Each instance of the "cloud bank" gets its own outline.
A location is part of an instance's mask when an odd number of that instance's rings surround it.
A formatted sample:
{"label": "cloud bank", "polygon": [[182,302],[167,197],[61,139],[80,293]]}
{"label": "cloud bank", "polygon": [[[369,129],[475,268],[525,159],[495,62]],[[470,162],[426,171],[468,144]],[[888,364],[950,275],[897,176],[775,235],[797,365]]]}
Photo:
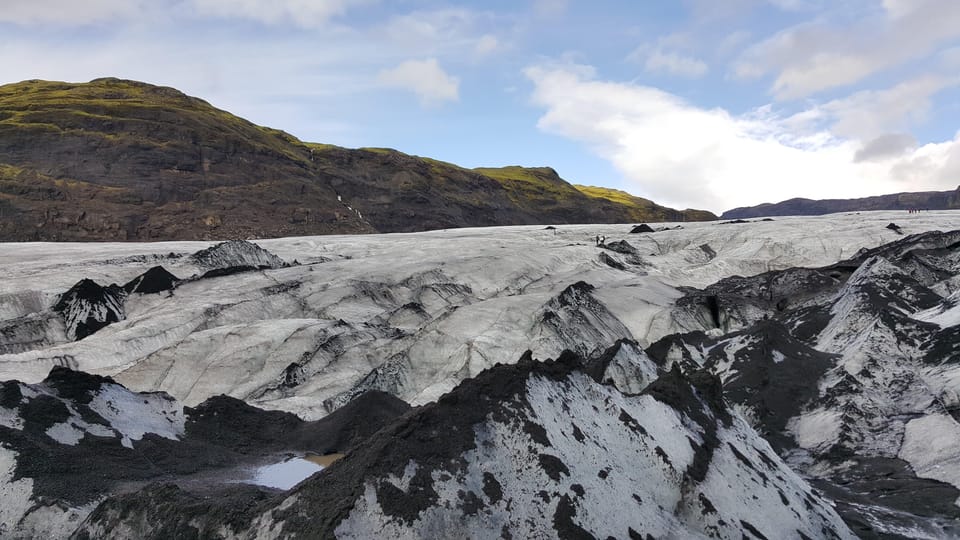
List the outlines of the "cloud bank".
{"label": "cloud bank", "polygon": [[772,72],[777,74],[771,90],[776,98],[782,100],[802,98],[821,91],[851,85],[871,75],[929,55],[940,47],[960,37],[960,2],[949,0],[882,0],[876,8],[857,13],[856,22],[852,24],[820,19],[789,27],[748,49],[735,67],[735,73],[742,77],[756,77]]}
{"label": "cloud bank", "polygon": [[382,84],[411,91],[419,97],[423,105],[427,106],[440,104],[447,101],[457,101],[459,97],[459,79],[448,74],[442,69],[435,58],[423,60],[408,60],[394,68],[381,71],[378,78]]}
{"label": "cloud bank", "polygon": [[737,116],[721,108],[701,108],[663,90],[637,84],[597,80],[591,67],[572,65],[544,65],[527,68],[526,75],[534,83],[533,102],[545,110],[538,123],[540,129],[581,142],[615,166],[631,184],[630,189],[664,204],[705,208],[715,211],[815,194],[819,198],[844,198],[893,192],[955,189],[960,179],[960,143],[958,139],[915,147],[901,136],[863,142],[853,137],[839,135],[821,125],[848,121],[856,108],[849,103],[815,108],[787,118],[780,117],[767,105]]}

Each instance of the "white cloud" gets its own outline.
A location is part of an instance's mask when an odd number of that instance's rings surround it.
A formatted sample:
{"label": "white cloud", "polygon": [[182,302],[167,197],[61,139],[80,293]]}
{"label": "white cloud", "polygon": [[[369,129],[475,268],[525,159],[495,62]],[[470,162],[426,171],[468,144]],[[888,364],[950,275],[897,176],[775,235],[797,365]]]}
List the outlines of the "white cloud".
{"label": "white cloud", "polygon": [[909,14],[917,9],[917,8],[922,7],[926,0],[882,0],[881,5],[891,18],[900,18]]}
{"label": "white cloud", "polygon": [[717,44],[717,52],[722,55],[727,55],[732,53],[737,50],[749,40],[751,35],[749,31],[739,30],[728,34]]}
{"label": "white cloud", "polygon": [[810,0],[766,0],[772,5],[784,11],[801,11],[811,9],[815,6],[816,3]]}
{"label": "white cloud", "polygon": [[343,14],[351,7],[369,2],[365,0],[189,0],[198,15],[231,18],[248,19],[271,25],[282,24],[290,24],[307,28],[321,26],[334,16]]}
{"label": "white cloud", "polygon": [[897,133],[888,133],[875,138],[865,143],[861,149],[857,151],[854,157],[855,162],[873,161],[886,159],[903,155],[908,151],[916,148],[917,142],[915,138],[909,134]]}
{"label": "white cloud", "polygon": [[76,26],[103,22],[120,17],[130,16],[142,8],[142,2],[134,0],[87,0],[80,2],[73,0],[4,0],[0,9],[0,22],[12,23],[20,25],[51,24]]}
{"label": "white cloud", "polygon": [[953,0],[884,0],[881,11],[859,13],[855,24],[834,24],[827,15],[822,15],[813,21],[788,28],[752,47],[742,55],[734,70],[739,76],[754,77],[773,72],[777,75],[771,90],[778,99],[797,99],[828,89],[850,85],[878,72],[918,59],[926,58],[942,46],[960,39],[960,3]]}
{"label": "white cloud", "polygon": [[931,104],[932,96],[949,87],[960,84],[960,78],[928,75],[906,81],[886,90],[868,90],[857,92],[849,96],[828,102],[818,108],[834,120],[831,131],[841,136],[866,140],[884,133],[905,131],[927,119]]}
{"label": "white cloud", "polygon": [[684,33],[674,33],[660,37],[656,43],[650,43],[639,46],[626,59],[643,64],[646,71],[653,73],[665,73],[676,76],[692,78],[698,78],[706,74],[708,70],[707,64],[698,58],[680,51],[691,46],[695,40],[691,35]]}
{"label": "white cloud", "polygon": [[435,58],[423,60],[408,60],[394,68],[381,71],[378,78],[381,83],[387,86],[405,89],[416,93],[424,105],[433,105],[448,101],[457,101],[459,97],[459,79],[446,73]]}
{"label": "white cloud", "polygon": [[489,34],[485,34],[478,39],[474,49],[477,55],[485,56],[495,52],[502,46],[496,36]]}
{"label": "white cloud", "polygon": [[699,207],[719,211],[738,206],[778,201],[794,197],[844,198],[912,190],[954,189],[958,181],[955,173],[960,172],[960,140],[925,145],[896,154],[875,155],[868,161],[854,161],[863,144],[854,139],[840,137],[822,129],[797,130],[790,120],[777,117],[767,106],[736,116],[722,109],[703,109],[659,89],[632,84],[599,81],[586,76],[591,70],[573,70],[558,66],[536,66],[525,71],[534,85],[533,102],[546,110],[538,124],[541,129],[582,142],[611,163],[635,186],[633,191],[667,205]]}
{"label": "white cloud", "polygon": [[487,54],[492,52],[491,46],[499,45],[498,39],[494,34],[484,31],[488,27],[496,25],[496,16],[489,13],[457,8],[444,8],[433,10],[420,10],[395,16],[379,27],[381,35],[377,37],[384,47],[401,50],[408,56],[441,57],[463,57],[473,54]]}
{"label": "white cloud", "polygon": [[652,72],[665,72],[672,75],[693,78],[697,78],[706,74],[708,70],[708,66],[702,61],[694,57],[675,52],[667,52],[657,48],[647,54],[645,62],[645,70]]}
{"label": "white cloud", "polygon": [[142,0],[4,0],[0,9],[0,22],[8,22],[20,25],[51,24],[66,26],[80,26],[111,21],[141,19],[155,19],[173,10],[182,13],[189,13],[199,17],[231,18],[251,20],[271,25],[288,24],[301,27],[312,28],[322,26],[332,17],[343,14],[352,7],[370,3],[377,0],[163,0],[152,2]]}
{"label": "white cloud", "polygon": [[534,12],[541,16],[550,17],[554,17],[562,15],[567,11],[569,4],[569,0],[534,0]]}
{"label": "white cloud", "polygon": [[32,36],[5,37],[0,52],[4,83],[33,78],[82,82],[98,77],[114,76],[174,87],[256,123],[286,130],[306,140],[358,146],[369,144],[369,136],[360,136],[362,122],[357,122],[357,111],[371,109],[377,102],[377,94],[384,90],[375,80],[378,68],[384,62],[381,49],[359,34],[345,39],[342,34],[330,36],[325,32],[322,40],[296,32],[275,36],[267,42],[237,37],[225,40],[223,34],[188,32],[171,39],[169,34],[150,34],[151,28],[139,28],[115,33],[102,32],[95,39],[75,41],[69,48],[56,41],[39,41]]}

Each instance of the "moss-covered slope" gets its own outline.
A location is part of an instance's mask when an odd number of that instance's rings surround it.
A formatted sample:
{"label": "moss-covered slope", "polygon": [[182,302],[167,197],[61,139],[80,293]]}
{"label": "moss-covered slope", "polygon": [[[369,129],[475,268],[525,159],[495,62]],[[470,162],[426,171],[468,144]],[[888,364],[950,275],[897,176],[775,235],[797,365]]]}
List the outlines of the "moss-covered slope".
{"label": "moss-covered slope", "polygon": [[672,218],[631,201],[586,196],[548,169],[505,168],[469,170],[451,164],[385,149],[351,149],[303,142],[284,132],[258,126],[174,89],[118,79],[99,79],[86,83],[32,81],[0,86],[0,240],[148,240],[261,237],[314,234],[409,231],[466,226],[548,223],[652,221]]}
{"label": "moss-covered slope", "polygon": [[610,188],[579,185],[573,185],[576,189],[589,197],[610,201],[621,205],[627,209],[629,221],[708,221],[717,219],[716,215],[708,211],[695,209],[677,210],[659,205],[648,199],[635,196],[623,191]]}

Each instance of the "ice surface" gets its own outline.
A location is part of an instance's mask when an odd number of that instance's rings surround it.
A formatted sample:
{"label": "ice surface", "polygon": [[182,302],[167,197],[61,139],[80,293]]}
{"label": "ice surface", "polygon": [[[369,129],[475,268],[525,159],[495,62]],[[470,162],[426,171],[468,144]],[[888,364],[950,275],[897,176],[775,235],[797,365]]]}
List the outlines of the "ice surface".
{"label": "ice surface", "polygon": [[919,312],[912,317],[918,320],[934,323],[938,325],[942,328],[946,328],[960,325],[960,290],[949,296],[941,305]]}
{"label": "ice surface", "polygon": [[915,419],[907,423],[902,447],[900,451],[900,457],[911,464],[918,476],[943,481],[960,487],[960,454],[956,445],[960,439],[960,425],[951,416],[944,414],[934,414]]}
{"label": "ice surface", "polygon": [[[464,379],[498,362],[513,362],[529,347],[538,358],[554,356],[582,336],[555,332],[538,316],[568,286],[581,280],[595,287],[591,295],[605,311],[601,318],[588,313],[590,347],[603,348],[621,337],[633,338],[642,346],[683,328],[669,315],[680,286],[703,287],[723,277],[791,267],[822,265],[901,237],[883,227],[894,217],[904,222],[900,212],[786,218],[745,224],[685,223],[682,227],[628,238],[646,263],[645,275],[614,269],[599,262],[594,236],[601,233],[612,240],[628,237],[630,225],[570,225],[548,232],[537,226],[462,229],[403,234],[307,237],[261,240],[257,244],[284,260],[305,264],[185,282],[171,293],[130,297],[124,306],[125,318],[78,342],[63,343],[62,331],[48,324],[45,336],[24,336],[34,349],[0,356],[0,379],[40,380],[57,364],[114,377],[134,390],[164,390],[191,406],[218,392],[317,419],[365,388],[381,388],[414,403],[429,402]],[[0,267],[0,314],[18,315],[41,307],[48,309],[57,296],[85,277],[101,283],[123,283],[159,264],[180,277],[202,274],[204,267],[187,255],[213,245],[209,242],[170,242],[162,243],[6,244]],[[909,217],[902,225],[907,233],[949,228],[956,218],[952,212],[931,212]],[[562,320],[566,330],[575,329],[581,315]],[[702,245],[708,244],[717,256],[706,259]]]}
{"label": "ice surface", "polygon": [[117,385],[107,384],[92,400],[88,406],[110,423],[111,427],[122,435],[122,445],[132,449],[132,441],[140,440],[147,433],[155,434],[168,439],[178,439],[185,433],[185,417],[182,404],[166,396],[159,394],[135,394]]}
{"label": "ice surface", "polygon": [[0,445],[0,537],[11,537],[18,523],[34,504],[31,498],[33,487],[33,480],[28,478],[13,481],[16,467],[16,453]]}
{"label": "ice surface", "polygon": [[824,451],[837,442],[842,425],[841,420],[842,413],[836,410],[828,409],[818,409],[793,418],[787,429],[794,434],[801,448],[818,451]]}
{"label": "ice surface", "polygon": [[315,473],[324,469],[318,464],[303,458],[291,458],[281,462],[261,467],[254,471],[254,475],[250,482],[259,485],[284,490],[288,490]]}
{"label": "ice surface", "polygon": [[[576,506],[571,522],[599,538],[628,538],[631,531],[657,538],[742,538],[746,523],[768,538],[823,537],[827,530],[837,538],[854,538],[831,507],[811,491],[808,485],[784,465],[765,442],[739,419],[719,430],[717,446],[703,482],[692,481],[684,472],[696,457],[692,444],[703,444],[701,427],[672,408],[648,395],[628,396],[576,373],[563,382],[537,377],[528,380],[525,399],[531,410],[518,410],[516,421],[525,418],[544,429],[549,444],[541,445],[516,425],[491,419],[476,428],[475,448],[463,454],[464,468],[452,473],[432,472],[430,486],[440,499],[409,523],[387,515],[377,495],[376,481],[366,483],[365,490],[336,532],[338,538],[370,538],[380,536],[395,538],[486,538],[492,532],[509,531],[513,537],[548,538],[557,533],[563,503]],[[410,461],[403,477],[383,478],[403,491],[420,466]],[[563,466],[553,478],[541,464],[546,454]],[[478,500],[480,509],[461,515],[459,507],[472,496]],[[495,498],[484,487],[491,477],[499,483]]]}

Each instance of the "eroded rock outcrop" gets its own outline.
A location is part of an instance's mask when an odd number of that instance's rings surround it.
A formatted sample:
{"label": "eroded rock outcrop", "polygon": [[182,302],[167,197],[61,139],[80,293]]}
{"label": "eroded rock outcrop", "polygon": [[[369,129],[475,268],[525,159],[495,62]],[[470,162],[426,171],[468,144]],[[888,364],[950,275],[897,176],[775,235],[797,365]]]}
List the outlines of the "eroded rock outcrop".
{"label": "eroded rock outcrop", "polygon": [[[181,491],[168,494],[176,513],[156,508],[161,493],[154,489],[105,501],[82,526],[77,538],[113,538],[113,530],[155,539],[155,532],[189,527],[194,533],[243,538],[278,535],[288,538],[366,538],[383,535],[395,538],[560,537],[664,537],[731,536],[833,538],[854,538],[828,502],[791,471],[745,422],[725,409],[718,380],[703,371],[684,375],[678,369],[664,373],[638,394],[627,394],[585,372],[585,359],[567,352],[556,361],[538,362],[527,357],[516,364],[496,366],[465,382],[439,400],[400,417],[322,473],[300,484],[292,491],[226,519],[224,506],[206,502],[203,515],[196,511],[198,501]],[[641,354],[627,353],[622,344],[593,369],[605,373],[620,354],[632,354],[635,362],[650,362]]]}
{"label": "eroded rock outcrop", "polygon": [[[409,410],[409,406],[394,397],[376,393],[364,394],[320,422],[306,422],[289,413],[258,409],[226,396],[214,397],[195,408],[187,408],[165,393],[134,393],[108,378],[56,367],[42,383],[30,385],[14,381],[0,382],[0,536],[7,538],[62,538],[70,535],[82,519],[106,496],[142,483],[154,481],[180,482],[213,491],[230,488],[256,465],[290,452],[324,454],[343,451],[377,431],[383,425]],[[242,492],[259,496],[262,490],[244,487]]]}

